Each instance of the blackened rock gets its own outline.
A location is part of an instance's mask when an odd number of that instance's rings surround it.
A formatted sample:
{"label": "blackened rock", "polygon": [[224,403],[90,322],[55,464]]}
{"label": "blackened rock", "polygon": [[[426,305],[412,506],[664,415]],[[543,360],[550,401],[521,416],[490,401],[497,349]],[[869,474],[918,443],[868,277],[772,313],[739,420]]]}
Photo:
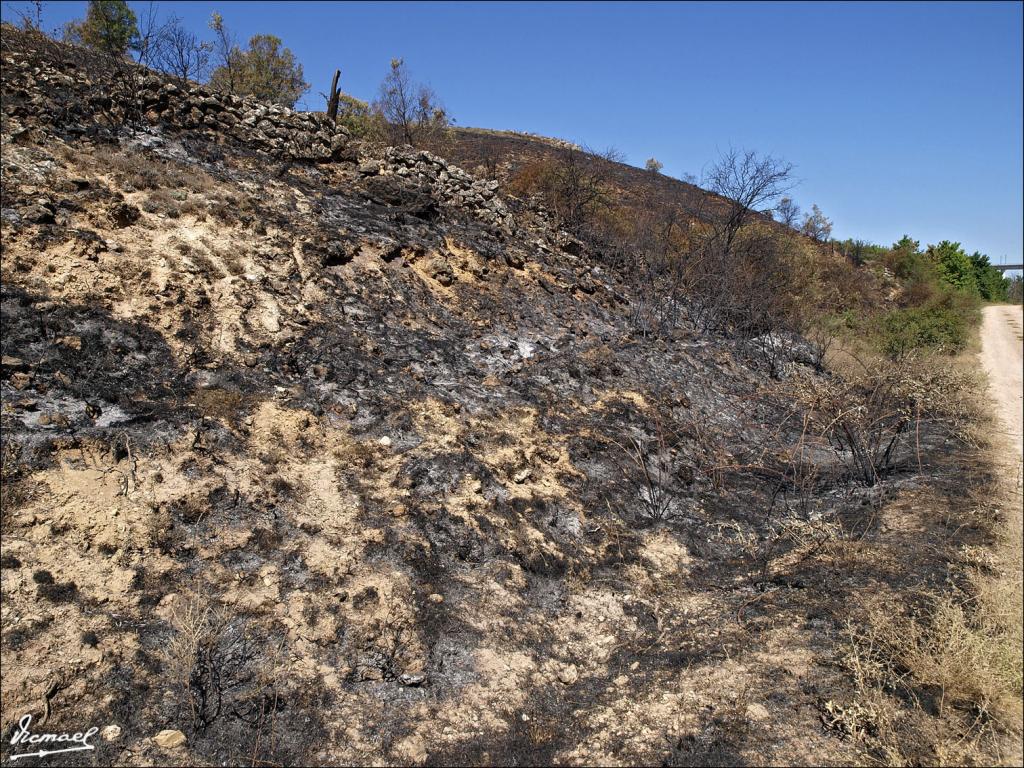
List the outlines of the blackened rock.
{"label": "blackened rock", "polygon": [[115,227],[122,228],[132,225],[137,222],[141,214],[138,208],[126,202],[120,202],[112,205],[108,211],[108,218]]}

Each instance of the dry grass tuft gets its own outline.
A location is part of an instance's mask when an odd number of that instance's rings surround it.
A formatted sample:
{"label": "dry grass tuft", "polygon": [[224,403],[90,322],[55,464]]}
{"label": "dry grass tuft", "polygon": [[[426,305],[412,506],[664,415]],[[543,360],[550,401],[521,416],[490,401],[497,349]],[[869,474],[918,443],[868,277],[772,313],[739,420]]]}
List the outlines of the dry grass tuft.
{"label": "dry grass tuft", "polygon": [[849,638],[843,662],[856,683],[856,699],[850,703],[824,702],[822,722],[844,736],[862,740],[875,758],[885,765],[936,764],[1014,764],[1014,758],[1006,754],[1006,744],[1020,739],[1020,702],[1019,675],[1020,646],[1011,649],[1012,636],[988,614],[947,594],[929,597],[917,615],[893,618],[891,608],[879,606],[870,612],[865,629],[849,628]]}
{"label": "dry grass tuft", "polygon": [[978,612],[987,628],[991,639],[992,673],[998,677],[1007,691],[1012,695],[1012,703],[1008,702],[1007,717],[1019,724],[1024,716],[1024,650],[1024,551],[1024,534],[1021,521],[1021,492],[1019,487],[1007,493],[1002,506],[1009,511],[999,535],[999,541],[994,553],[992,567],[975,571],[972,582],[977,594]]}

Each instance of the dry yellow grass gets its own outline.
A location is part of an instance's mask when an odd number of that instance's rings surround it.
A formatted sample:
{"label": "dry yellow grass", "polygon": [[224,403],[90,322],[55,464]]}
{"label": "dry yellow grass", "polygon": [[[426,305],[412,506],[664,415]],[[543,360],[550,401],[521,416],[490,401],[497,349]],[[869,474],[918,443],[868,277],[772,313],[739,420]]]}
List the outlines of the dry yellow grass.
{"label": "dry yellow grass", "polygon": [[978,597],[977,614],[990,639],[990,672],[998,684],[1007,694],[1003,703],[1004,713],[1008,721],[1020,724],[1024,715],[1022,700],[1024,693],[1024,600],[1024,549],[1020,510],[1022,499],[1019,475],[1013,484],[1007,483],[997,498],[998,505],[1006,511],[990,567],[976,572],[973,581]]}
{"label": "dry yellow grass", "polygon": [[[957,567],[960,587],[903,597],[919,605],[901,617],[888,599],[870,608],[861,629],[852,625],[845,663],[856,684],[858,699],[848,706],[833,705],[829,715],[850,735],[871,734],[873,759],[888,765],[913,765],[924,747],[936,764],[1021,765],[1024,611],[1022,607],[1022,573],[1021,486],[1018,474],[1005,473],[1006,454],[984,386],[967,386],[947,393],[949,411],[963,416],[963,436],[976,448],[964,468],[963,494],[932,501],[933,513],[951,519],[990,520],[993,547],[965,547]],[[976,376],[979,342],[976,334],[965,353],[942,361],[952,373],[962,373],[964,383]],[[983,469],[996,467],[994,475],[983,474]],[[851,358],[850,350],[842,350],[840,357]],[[853,355],[866,354],[861,347]]]}

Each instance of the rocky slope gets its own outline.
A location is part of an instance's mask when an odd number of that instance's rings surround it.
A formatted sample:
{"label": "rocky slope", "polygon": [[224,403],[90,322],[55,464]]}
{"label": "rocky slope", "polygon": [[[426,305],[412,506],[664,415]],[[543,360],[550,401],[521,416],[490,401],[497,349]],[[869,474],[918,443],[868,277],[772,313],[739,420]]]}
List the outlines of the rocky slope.
{"label": "rocky slope", "polygon": [[[800,499],[752,466],[766,467],[799,439],[801,423],[787,390],[723,339],[699,335],[683,322],[672,338],[654,342],[632,336],[628,281],[593,264],[584,245],[554,227],[544,212],[503,196],[499,188],[427,153],[363,146],[317,118],[141,76],[137,116],[120,108],[102,77],[4,29],[2,125],[3,175],[3,728],[30,711],[56,731],[112,726],[83,763],[622,763],[849,760],[855,748],[820,727],[821,703],[843,687],[832,653],[849,591],[872,588],[877,562],[836,578],[809,554],[831,545],[835,516],[865,514],[866,490],[827,488]],[[796,359],[795,376],[818,375]]]}

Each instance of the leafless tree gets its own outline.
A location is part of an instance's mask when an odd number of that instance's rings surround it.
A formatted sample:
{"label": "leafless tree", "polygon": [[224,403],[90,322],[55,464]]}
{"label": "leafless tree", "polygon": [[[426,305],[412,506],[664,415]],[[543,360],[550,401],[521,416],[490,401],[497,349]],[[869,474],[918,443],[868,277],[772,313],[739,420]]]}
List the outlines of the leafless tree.
{"label": "leafless tree", "polygon": [[653,173],[660,173],[660,172],[664,166],[663,163],[652,157],[647,160],[645,164],[645,169]]}
{"label": "leafless tree", "polygon": [[775,210],[778,215],[778,220],[787,226],[793,228],[797,227],[801,211],[799,206],[789,196],[783,196]]}
{"label": "leafless tree", "polygon": [[450,120],[434,91],[426,85],[414,83],[403,59],[392,59],[390,71],[381,84],[374,108],[393,129],[395,140],[413,146],[419,146],[448,127]]}
{"label": "leafless tree", "polygon": [[570,230],[579,233],[595,210],[602,205],[607,191],[603,174],[585,157],[584,153],[574,149],[566,149],[561,152],[555,176],[552,180],[555,186],[553,198],[556,205],[556,212]]}
{"label": "leafless tree", "polygon": [[763,156],[753,151],[740,151],[731,149],[722,155],[707,173],[707,188],[726,199],[728,206],[727,214],[720,223],[720,231],[726,252],[730,251],[738,232],[749,219],[752,213],[764,207],[791,189],[795,184],[792,174],[793,165],[768,155]]}
{"label": "leafless tree", "polygon": [[830,237],[832,229],[832,223],[822,212],[817,205],[812,205],[812,213],[805,215],[801,230],[805,235],[819,242],[824,242]]}
{"label": "leafless tree", "polygon": [[201,80],[207,72],[213,45],[200,40],[195,34],[185,28],[177,17],[172,17],[163,28],[162,38],[155,60],[156,67],[162,71],[171,75],[183,83],[193,80]]}
{"label": "leafless tree", "polygon": [[150,1],[137,21],[138,37],[133,43],[138,63],[147,67],[156,67],[165,45],[168,27],[176,20],[173,16],[166,22],[160,19],[157,5]]}
{"label": "leafless tree", "polygon": [[220,13],[214,12],[208,25],[215,35],[215,40],[213,44],[213,58],[217,65],[223,72],[222,82],[229,93],[235,93],[238,83],[236,62],[238,50],[237,40],[233,34],[226,25]]}
{"label": "leafless tree", "polygon": [[635,331],[643,336],[660,335],[676,327],[691,286],[690,281],[692,263],[686,258],[685,243],[686,222],[679,208],[659,199],[656,193],[645,194],[627,237],[618,243],[622,258],[618,261],[622,272],[629,276],[634,288],[632,320]]}
{"label": "leafless tree", "polygon": [[340,69],[336,69],[333,76],[329,94],[326,95],[327,103],[327,115],[332,122],[336,122],[339,108],[339,100],[341,93],[338,83],[340,76]]}
{"label": "leafless tree", "polygon": [[28,2],[24,8],[12,7],[10,10],[14,12],[20,21],[24,30],[32,32],[42,32],[42,15],[43,3],[39,0],[32,2]]}
{"label": "leafless tree", "polygon": [[701,224],[693,233],[686,259],[687,294],[690,298],[690,317],[705,330],[715,329],[752,338],[780,329],[787,324],[787,284],[791,277],[785,253],[786,242],[770,230],[749,225],[767,220],[762,211],[793,186],[792,165],[770,156],[762,156],[750,151],[728,150],[707,172],[704,186],[722,198],[704,210],[691,213]]}

